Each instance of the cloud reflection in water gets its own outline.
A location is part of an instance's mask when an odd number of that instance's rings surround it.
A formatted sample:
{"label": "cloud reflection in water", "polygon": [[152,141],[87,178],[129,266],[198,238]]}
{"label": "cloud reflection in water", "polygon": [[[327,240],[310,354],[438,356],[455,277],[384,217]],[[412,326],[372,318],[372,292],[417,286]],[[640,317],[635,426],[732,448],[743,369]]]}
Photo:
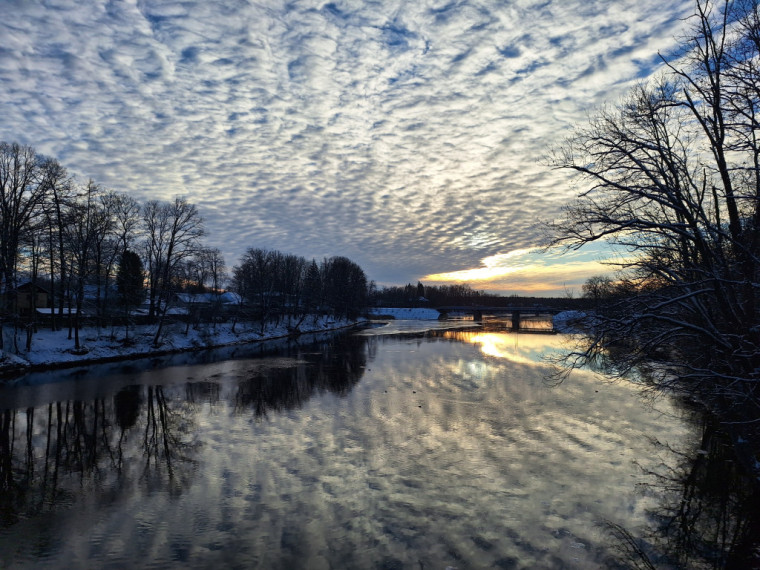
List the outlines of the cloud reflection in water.
{"label": "cloud reflection in water", "polygon": [[[177,369],[181,381],[169,383],[170,368],[157,375],[168,383],[159,391],[143,385],[123,396],[99,397],[84,404],[81,424],[82,441],[98,443],[91,470],[78,471],[76,462],[58,474],[58,488],[66,491],[65,503],[48,503],[48,511],[40,514],[31,503],[24,505],[23,520],[0,531],[0,565],[35,566],[36,544],[47,542],[44,555],[52,564],[84,559],[97,566],[113,563],[139,567],[147,555],[155,564],[170,568],[236,566],[267,568],[390,567],[603,567],[606,551],[597,523],[608,519],[630,529],[645,522],[647,503],[635,494],[650,459],[650,434],[664,441],[682,441],[688,428],[681,420],[643,408],[634,387],[624,384],[601,386],[591,373],[575,375],[557,389],[547,388],[537,356],[562,340],[559,336],[519,335],[490,335],[479,330],[409,337],[353,336],[348,344],[332,341],[293,350],[289,359],[239,360]],[[47,430],[48,409],[43,404],[28,424],[29,410],[15,411],[14,475],[37,463],[30,476],[35,485],[44,477],[48,433],[53,441],[47,452],[54,464],[57,429]],[[157,435],[151,442],[176,441],[158,436],[185,435],[190,446],[163,448],[153,444],[152,477],[146,477],[144,433]],[[125,469],[114,472],[106,443],[119,451]],[[123,412],[114,419],[115,399]],[[70,400],[87,396],[72,390]],[[485,346],[502,356],[483,354]]]}

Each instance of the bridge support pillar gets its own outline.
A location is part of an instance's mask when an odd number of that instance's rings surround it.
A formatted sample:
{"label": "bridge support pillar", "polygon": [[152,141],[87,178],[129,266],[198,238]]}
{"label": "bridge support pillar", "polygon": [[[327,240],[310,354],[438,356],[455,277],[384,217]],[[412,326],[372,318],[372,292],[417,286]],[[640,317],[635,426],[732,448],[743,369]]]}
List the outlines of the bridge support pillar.
{"label": "bridge support pillar", "polygon": [[475,310],[473,313],[473,320],[479,322],[483,321],[483,312],[479,310]]}
{"label": "bridge support pillar", "polygon": [[513,311],[511,315],[511,329],[514,331],[519,331],[520,327],[520,311]]}

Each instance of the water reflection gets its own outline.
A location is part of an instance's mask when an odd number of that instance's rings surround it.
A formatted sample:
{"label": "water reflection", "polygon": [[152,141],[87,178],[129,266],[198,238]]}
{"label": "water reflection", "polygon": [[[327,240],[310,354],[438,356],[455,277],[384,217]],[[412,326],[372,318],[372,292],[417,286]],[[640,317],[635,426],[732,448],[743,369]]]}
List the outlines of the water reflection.
{"label": "water reflection", "polygon": [[740,466],[730,436],[711,419],[701,417],[701,436],[687,449],[675,450],[656,441],[656,448],[669,457],[676,456],[679,460],[667,470],[663,465],[649,473],[651,477],[644,488],[655,501],[650,510],[649,524],[645,528],[632,530],[613,524],[608,525],[618,554],[613,559],[623,567],[638,568],[736,568],[747,569],[760,567],[760,499],[757,482]]}
{"label": "water reflection", "polygon": [[484,355],[507,360],[521,364],[537,364],[544,363],[553,354],[561,354],[563,337],[556,337],[543,334],[527,334],[495,332],[492,327],[486,331],[447,331],[443,333],[442,338],[478,345]]}
{"label": "water reflection", "polygon": [[[621,545],[634,545],[656,564],[688,565],[697,558],[677,558],[684,546],[741,551],[756,522],[747,522],[749,509],[757,506],[735,481],[720,499],[718,468],[724,459],[708,440],[689,437],[689,425],[665,402],[660,410],[643,409],[633,386],[601,384],[593,373],[579,371],[558,389],[549,390],[543,381],[542,354],[559,348],[560,336],[497,334],[478,329],[411,336],[339,335],[310,345],[293,344],[254,358],[118,373],[98,380],[58,383],[55,390],[28,393],[29,385],[3,391],[13,405],[0,415],[0,567],[138,567],[149,561],[156,567],[361,568],[555,568],[635,567],[646,563],[619,553]],[[705,451],[686,469],[670,451],[690,443]],[[713,525],[725,530],[726,546],[704,542]],[[659,437],[661,458],[652,452],[652,435]],[[607,541],[603,521],[609,521],[615,540]]]}
{"label": "water reflection", "polygon": [[[51,402],[44,406],[2,410],[0,417],[0,527],[7,527],[63,506],[69,508],[76,499],[76,486],[111,487],[115,494],[126,485],[126,479],[135,478],[151,493],[164,491],[176,497],[191,483],[203,444],[196,436],[196,417],[201,405],[217,403],[227,396],[218,382],[203,380],[177,385],[128,385],[118,389],[118,381],[112,388],[119,390],[112,397],[95,397],[88,401],[68,399]],[[344,395],[357,383],[365,367],[367,352],[363,349],[364,341],[345,335],[308,346],[304,352],[298,344],[270,349],[265,358],[243,362],[231,391],[235,414],[250,411],[258,418],[300,406],[314,394],[323,391]],[[3,403],[19,400],[13,392],[28,393],[27,386],[3,388]],[[82,387],[69,384],[52,391],[53,396],[66,395],[61,389],[68,387],[72,398],[82,398]],[[85,383],[84,391],[100,396],[104,393],[104,386]],[[146,372],[138,367],[140,377]],[[67,378],[71,371],[62,371]]]}
{"label": "water reflection", "polygon": [[358,337],[345,335],[299,354],[299,359],[281,362],[277,365],[255,363],[237,381],[237,387],[234,398],[236,413],[244,413],[248,410],[252,410],[256,418],[266,417],[270,411],[278,412],[299,407],[315,393],[326,391],[343,396],[347,394],[360,379],[366,367],[367,353],[364,349],[366,342]]}
{"label": "water reflection", "polygon": [[411,320],[399,319],[390,320],[386,322],[376,322],[374,326],[356,333],[361,336],[395,335],[406,334],[425,334],[431,331],[440,331],[461,328],[479,328],[481,324],[474,322],[471,317],[469,320],[421,320],[415,319]]}
{"label": "water reflection", "polygon": [[99,398],[87,402],[72,400],[49,403],[46,407],[2,411],[0,433],[0,526],[7,526],[72,504],[83,487],[93,487],[98,491],[134,473],[154,490],[165,490],[177,495],[191,481],[193,457],[199,445],[193,439],[193,416],[183,412],[184,402],[169,402],[162,387],[126,387],[111,399]]}

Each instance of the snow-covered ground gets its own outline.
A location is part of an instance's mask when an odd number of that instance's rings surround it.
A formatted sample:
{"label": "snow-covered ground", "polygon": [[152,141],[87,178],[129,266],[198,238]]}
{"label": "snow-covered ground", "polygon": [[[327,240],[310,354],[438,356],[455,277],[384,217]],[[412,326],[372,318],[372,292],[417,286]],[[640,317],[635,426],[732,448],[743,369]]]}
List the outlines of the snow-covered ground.
{"label": "snow-covered ground", "polygon": [[554,328],[557,332],[570,334],[579,332],[579,324],[587,317],[586,313],[579,311],[564,311],[553,316],[553,324]]}
{"label": "snow-covered ground", "polygon": [[[165,325],[161,345],[157,347],[152,346],[157,325],[148,325],[129,328],[129,342],[125,342],[125,331],[123,327],[111,328],[85,328],[80,331],[80,343],[85,349],[74,354],[74,340],[68,338],[68,330],[56,331],[41,328],[33,337],[31,351],[27,352],[23,350],[26,338],[22,330],[14,343],[12,331],[7,331],[4,339],[6,350],[0,357],[0,374],[24,367],[51,367],[90,363],[118,359],[136,358],[171,352],[176,352],[260,341],[288,336],[293,333],[286,323],[268,325],[262,332],[260,323],[244,323],[238,322],[233,333],[232,323],[202,324],[198,328],[188,327],[183,322]],[[323,317],[307,317],[298,328],[300,333],[319,332],[352,326],[355,322]],[[18,354],[12,354],[7,350],[16,344],[21,349]]]}
{"label": "snow-covered ground", "polygon": [[370,311],[370,315],[387,316],[391,316],[396,319],[411,320],[437,320],[440,314],[438,310],[429,308],[377,308]]}

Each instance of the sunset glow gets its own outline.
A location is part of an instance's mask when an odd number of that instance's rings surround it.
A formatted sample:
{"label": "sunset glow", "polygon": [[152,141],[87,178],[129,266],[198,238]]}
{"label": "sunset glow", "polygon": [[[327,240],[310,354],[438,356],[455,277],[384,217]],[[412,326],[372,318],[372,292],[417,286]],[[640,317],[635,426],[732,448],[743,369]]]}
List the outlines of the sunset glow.
{"label": "sunset glow", "polygon": [[465,283],[471,285],[474,289],[518,293],[530,295],[562,294],[568,290],[579,291],[580,287],[590,275],[611,274],[615,266],[610,264],[611,261],[620,261],[620,257],[615,255],[607,246],[590,247],[582,252],[566,252],[562,251],[546,252],[538,248],[517,250],[505,254],[492,256],[484,259],[481,267],[424,276],[423,282],[435,285],[440,284]]}

